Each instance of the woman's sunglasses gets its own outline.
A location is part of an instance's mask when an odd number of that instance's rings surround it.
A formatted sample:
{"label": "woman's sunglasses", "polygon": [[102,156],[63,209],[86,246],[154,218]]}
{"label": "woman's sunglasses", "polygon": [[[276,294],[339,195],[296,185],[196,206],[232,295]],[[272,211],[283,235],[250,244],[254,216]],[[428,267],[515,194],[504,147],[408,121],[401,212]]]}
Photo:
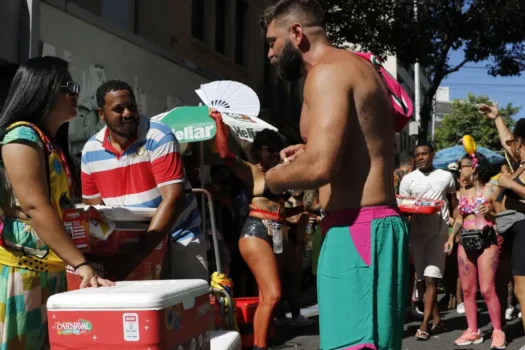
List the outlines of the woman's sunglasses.
{"label": "woman's sunglasses", "polygon": [[264,146],[260,148],[265,149],[271,154],[273,154],[279,151],[276,149],[277,148]]}
{"label": "woman's sunglasses", "polygon": [[61,92],[63,92],[67,94],[79,94],[80,92],[80,85],[77,83],[70,81],[68,81],[63,85],[59,87]]}

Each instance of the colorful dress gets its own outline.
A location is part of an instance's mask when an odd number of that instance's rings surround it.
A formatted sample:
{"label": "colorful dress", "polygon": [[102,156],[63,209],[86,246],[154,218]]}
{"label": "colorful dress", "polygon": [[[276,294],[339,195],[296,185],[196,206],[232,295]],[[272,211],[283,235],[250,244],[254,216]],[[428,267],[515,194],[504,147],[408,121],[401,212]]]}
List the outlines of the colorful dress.
{"label": "colorful dress", "polygon": [[[47,299],[52,295],[66,290],[65,264],[40,238],[27,221],[6,217],[2,234],[4,245],[0,245],[0,350],[23,349],[45,349],[48,342],[48,336],[46,306]],[[62,152],[53,146],[40,130],[33,125],[24,122],[14,124],[6,130],[6,134],[1,141],[2,145],[15,142],[31,143],[45,151],[48,168],[51,202],[60,216],[62,207],[71,202],[71,179]],[[4,176],[0,196],[0,204],[19,205],[10,186],[2,163],[0,169]]]}

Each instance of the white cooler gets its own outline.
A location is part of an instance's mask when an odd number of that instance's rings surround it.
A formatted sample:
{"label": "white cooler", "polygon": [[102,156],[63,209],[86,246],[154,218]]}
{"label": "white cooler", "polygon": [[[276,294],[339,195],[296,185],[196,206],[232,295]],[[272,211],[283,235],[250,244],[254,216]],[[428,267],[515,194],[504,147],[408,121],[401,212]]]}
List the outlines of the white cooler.
{"label": "white cooler", "polygon": [[216,331],[211,331],[210,334],[211,350],[242,350],[242,341],[239,333],[235,331],[229,331],[220,330]]}
{"label": "white cooler", "polygon": [[118,349],[155,350],[159,349],[188,350],[210,350],[210,332],[213,328],[213,315],[209,300],[209,286],[205,280],[160,280],[158,281],[132,281],[118,282],[115,287],[91,288],[52,295],[47,301],[47,313],[49,324],[49,336],[52,350],[67,349],[99,349],[114,350]]}

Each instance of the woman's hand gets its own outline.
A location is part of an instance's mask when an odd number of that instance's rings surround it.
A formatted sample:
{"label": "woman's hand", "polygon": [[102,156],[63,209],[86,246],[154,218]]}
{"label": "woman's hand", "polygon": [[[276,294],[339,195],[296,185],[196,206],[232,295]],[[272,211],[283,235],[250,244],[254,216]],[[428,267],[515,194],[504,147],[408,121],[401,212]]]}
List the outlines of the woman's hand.
{"label": "woman's hand", "polygon": [[222,122],[222,114],[214,108],[211,108],[211,106],[208,110],[209,116],[217,122],[215,123]]}
{"label": "woman's hand", "polygon": [[82,278],[82,282],[79,288],[85,288],[92,287],[96,288],[100,286],[108,287],[116,285],[115,283],[108,280],[102,278],[95,272],[91,266],[87,265],[83,265],[74,271]]}
{"label": "woman's hand", "polygon": [[477,214],[484,215],[490,214],[493,208],[493,205],[490,203],[484,203],[480,205],[479,205],[478,209]]}
{"label": "woman's hand", "polygon": [[454,245],[454,236],[449,236],[448,240],[447,241],[444,245],[444,252],[448,255],[450,255],[453,249]]}
{"label": "woman's hand", "polygon": [[1,208],[3,210],[6,217],[14,218],[15,219],[27,221],[29,218],[21,209],[20,207],[11,207],[6,206]]}

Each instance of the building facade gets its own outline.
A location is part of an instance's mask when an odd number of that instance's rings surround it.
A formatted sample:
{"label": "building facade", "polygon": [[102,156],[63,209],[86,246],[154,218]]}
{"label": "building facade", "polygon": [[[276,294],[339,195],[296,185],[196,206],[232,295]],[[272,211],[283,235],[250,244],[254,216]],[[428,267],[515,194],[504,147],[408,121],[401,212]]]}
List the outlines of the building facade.
{"label": "building facade", "polygon": [[181,105],[197,105],[200,101],[195,91],[200,85],[211,81],[224,79],[242,82],[254,89],[260,98],[262,110],[260,116],[278,127],[298,113],[299,97],[299,83],[292,84],[279,81],[267,58],[267,45],[260,31],[258,20],[261,13],[271,0],[90,0],[11,0],[0,2],[0,65],[18,64],[30,57],[49,55],[61,57],[69,62],[73,79],[81,85],[78,116],[70,125],[71,153],[77,156],[86,140],[103,126],[98,119],[94,94],[99,85],[109,79],[119,79],[129,82],[134,89],[141,113],[152,116]]}
{"label": "building facade", "polygon": [[437,91],[435,97],[434,113],[429,130],[431,130],[432,140],[434,140],[435,131],[441,126],[444,116],[452,112],[452,102],[450,99],[450,87],[440,86]]}
{"label": "building facade", "polygon": [[[412,100],[415,108],[415,74],[413,65],[407,65],[402,62],[395,56],[388,56],[384,63],[384,68],[398,80]],[[412,151],[417,141],[418,128],[414,121],[406,125],[404,130],[396,135],[396,151],[399,152]],[[420,69],[420,105],[422,105],[424,93],[429,89],[430,85],[429,79],[424,69]],[[413,120],[415,120],[415,116],[413,116]]]}

